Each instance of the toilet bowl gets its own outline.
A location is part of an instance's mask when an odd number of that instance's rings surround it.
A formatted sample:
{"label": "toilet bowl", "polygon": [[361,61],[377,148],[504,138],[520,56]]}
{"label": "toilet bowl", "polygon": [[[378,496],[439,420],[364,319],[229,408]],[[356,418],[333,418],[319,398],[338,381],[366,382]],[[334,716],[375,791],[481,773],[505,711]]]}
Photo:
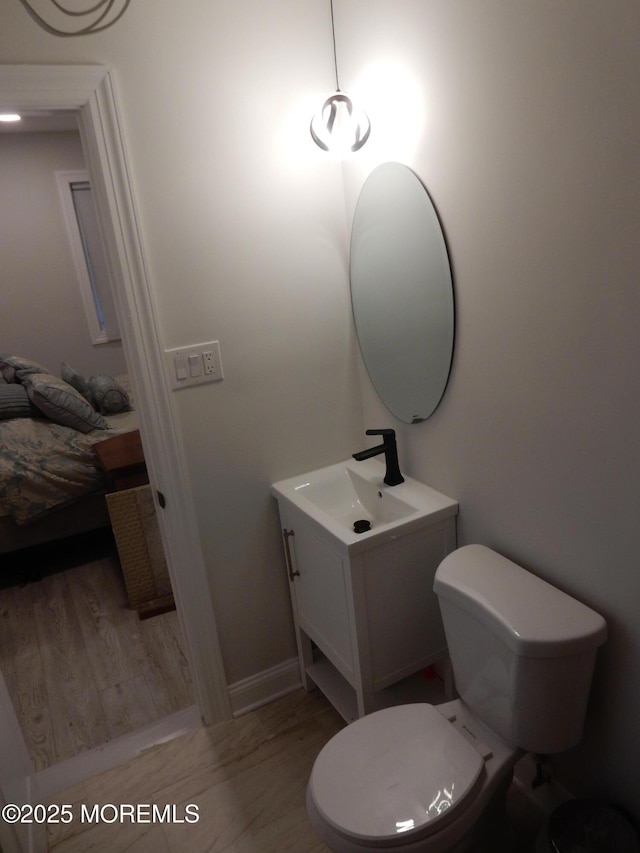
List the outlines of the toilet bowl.
{"label": "toilet bowl", "polygon": [[501,801],[510,783],[514,765],[523,752],[509,746],[475,719],[459,699],[441,705],[411,704],[375,712],[338,733],[319,755],[312,772],[307,791],[307,808],[311,824],[328,847],[338,853],[363,853],[374,850],[424,851],[430,853],[464,849],[460,841],[473,842],[477,833],[469,835],[494,799]]}
{"label": "toilet bowl", "polygon": [[478,848],[502,811],[515,764],[525,751],[547,753],[560,751],[579,742],[596,650],[606,637],[606,624],[598,614],[484,546],[465,546],[447,557],[437,571],[434,588],[439,597],[459,699],[439,705],[409,704],[378,711],[356,721],[333,737],[317,756],[307,788],[307,811],[314,830],[333,853],[371,853],[376,850],[412,853],[457,853]]}

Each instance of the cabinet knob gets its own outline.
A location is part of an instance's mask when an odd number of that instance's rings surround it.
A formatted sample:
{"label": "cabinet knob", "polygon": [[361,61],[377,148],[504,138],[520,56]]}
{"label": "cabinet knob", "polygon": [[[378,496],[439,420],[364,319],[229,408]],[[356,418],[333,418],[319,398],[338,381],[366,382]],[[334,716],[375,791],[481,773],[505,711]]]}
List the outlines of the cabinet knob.
{"label": "cabinet knob", "polygon": [[294,570],[290,549],[289,538],[295,535],[294,531],[283,528],[282,530],[285,552],[285,556],[288,576],[290,581],[293,581],[294,577],[300,575],[299,570]]}

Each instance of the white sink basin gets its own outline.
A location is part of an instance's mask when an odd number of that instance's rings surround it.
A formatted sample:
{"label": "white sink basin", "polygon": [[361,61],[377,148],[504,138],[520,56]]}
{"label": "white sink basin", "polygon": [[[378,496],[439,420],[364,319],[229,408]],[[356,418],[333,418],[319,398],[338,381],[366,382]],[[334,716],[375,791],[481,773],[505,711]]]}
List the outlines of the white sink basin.
{"label": "white sink basin", "polygon": [[366,520],[372,524],[389,522],[409,516],[416,511],[415,507],[394,496],[387,486],[382,490],[376,478],[367,479],[348,467],[339,465],[320,470],[306,482],[298,485],[296,489],[297,493],[351,529],[357,520]]}
{"label": "white sink basin", "polygon": [[[456,514],[458,507],[457,502],[407,476],[401,485],[389,487],[384,483],[385,465],[376,459],[360,461],[350,460],[272,484],[271,491],[278,500],[287,500],[347,545],[366,542],[386,535],[390,538]],[[353,524],[361,521],[368,522],[371,528],[357,533]]]}

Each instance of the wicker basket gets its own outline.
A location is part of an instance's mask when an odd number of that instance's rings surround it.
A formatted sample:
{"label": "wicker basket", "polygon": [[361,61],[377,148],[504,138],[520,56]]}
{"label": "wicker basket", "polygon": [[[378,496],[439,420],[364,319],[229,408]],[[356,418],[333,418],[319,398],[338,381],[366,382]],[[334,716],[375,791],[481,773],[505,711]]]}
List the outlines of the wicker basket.
{"label": "wicker basket", "polygon": [[125,582],[130,606],[135,609],[150,601],[171,593],[171,587],[157,522],[150,485],[109,493],[106,498]]}

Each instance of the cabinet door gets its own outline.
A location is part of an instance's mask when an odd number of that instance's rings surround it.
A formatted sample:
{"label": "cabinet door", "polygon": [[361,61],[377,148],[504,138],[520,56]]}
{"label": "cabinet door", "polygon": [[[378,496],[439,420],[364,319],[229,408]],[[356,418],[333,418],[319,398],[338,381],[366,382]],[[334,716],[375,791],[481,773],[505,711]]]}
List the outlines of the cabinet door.
{"label": "cabinet door", "polygon": [[350,609],[345,584],[345,572],[342,557],[300,516],[291,513],[289,520],[294,533],[291,544],[295,554],[296,568],[299,573],[292,581],[294,585],[299,627],[317,644],[320,649],[347,679],[353,676],[353,662]]}
{"label": "cabinet door", "polygon": [[372,550],[364,554],[363,569],[374,689],[380,689],[420,669],[446,650],[446,644],[438,600],[433,590],[433,582],[436,568],[449,551],[452,522],[445,521]]}

